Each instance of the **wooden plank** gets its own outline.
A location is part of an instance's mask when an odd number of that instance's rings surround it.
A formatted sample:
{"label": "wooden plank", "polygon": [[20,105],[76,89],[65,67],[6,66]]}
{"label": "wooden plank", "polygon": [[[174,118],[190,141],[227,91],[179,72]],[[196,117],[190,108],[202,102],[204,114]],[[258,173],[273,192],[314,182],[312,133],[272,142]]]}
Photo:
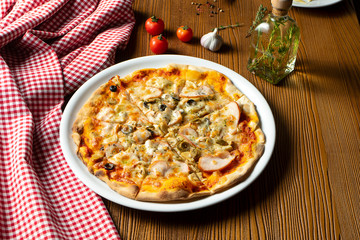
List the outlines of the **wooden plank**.
{"label": "wooden plank", "polygon": [[[123,239],[340,239],[360,239],[360,223],[358,219],[360,208],[360,169],[359,165],[360,151],[360,31],[354,9],[347,0],[333,6],[319,9],[292,8],[290,14],[298,23],[301,29],[301,40],[295,72],[288,77],[278,86],[272,85],[248,72],[246,66],[250,39],[245,36],[252,22],[258,7],[264,1],[208,1],[225,11],[211,17],[205,7],[197,16],[195,6],[189,1],[179,1],[146,0],[133,2],[137,23],[126,50],[117,55],[117,61],[148,55],[152,55],[148,44],[151,37],[144,29],[144,21],[153,14],[165,20],[165,34],[169,41],[169,53],[199,57],[219,63],[239,73],[255,85],[268,101],[275,117],[277,129],[276,146],[269,164],[261,176],[248,188],[232,198],[214,206],[194,211],[179,213],[157,213],[134,210],[104,200],[118,230]],[[225,25],[244,22],[244,27],[224,30],[220,33],[224,39],[225,46],[217,53],[211,52],[201,47],[199,41],[202,35],[210,31],[215,26]],[[194,31],[194,40],[189,43],[182,43],[176,37],[175,31],[179,25],[189,25]]]}

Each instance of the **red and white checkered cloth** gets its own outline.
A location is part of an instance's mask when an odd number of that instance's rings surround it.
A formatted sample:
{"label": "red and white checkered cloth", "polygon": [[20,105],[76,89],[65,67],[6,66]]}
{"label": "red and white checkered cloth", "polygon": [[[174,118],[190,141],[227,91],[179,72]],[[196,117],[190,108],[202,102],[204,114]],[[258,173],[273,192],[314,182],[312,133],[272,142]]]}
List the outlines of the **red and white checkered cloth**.
{"label": "red and white checkered cloth", "polygon": [[0,0],[0,195],[0,239],[120,239],[117,231],[100,197],[90,190],[77,179],[66,163],[59,144],[59,126],[62,114],[61,107],[64,101],[64,96],[74,91],[97,72],[113,64],[116,50],[125,48],[135,21],[130,0]]}

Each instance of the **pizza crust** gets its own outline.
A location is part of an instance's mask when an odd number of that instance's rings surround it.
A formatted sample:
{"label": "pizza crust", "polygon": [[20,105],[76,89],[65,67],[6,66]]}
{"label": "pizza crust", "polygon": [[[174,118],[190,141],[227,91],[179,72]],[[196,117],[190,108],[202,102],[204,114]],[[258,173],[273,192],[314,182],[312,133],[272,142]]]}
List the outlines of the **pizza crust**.
{"label": "pizza crust", "polygon": [[165,68],[169,71],[171,71],[171,69],[177,69],[181,71],[185,71],[188,70],[189,65],[181,64],[169,63],[171,64],[168,64]]}
{"label": "pizza crust", "polygon": [[153,192],[141,191],[137,194],[136,200],[143,201],[162,202],[172,201],[177,200],[181,200],[188,199],[190,195],[190,193],[189,192],[182,189],[177,189],[173,191],[170,191],[165,190],[158,192]]}
{"label": "pizza crust", "polygon": [[193,193],[189,192],[183,189],[175,189],[171,191],[169,190],[163,190],[158,192],[142,191],[140,190],[137,196],[136,195],[136,200],[143,201],[159,202],[180,201],[185,201],[190,200],[197,199],[211,195],[214,192],[208,191],[199,192]]}
{"label": "pizza crust", "polygon": [[122,195],[131,199],[135,199],[139,191],[139,187],[136,185],[125,184],[111,180],[109,178],[105,172],[104,170],[98,170],[94,172],[94,175],[104,182],[112,189]]}

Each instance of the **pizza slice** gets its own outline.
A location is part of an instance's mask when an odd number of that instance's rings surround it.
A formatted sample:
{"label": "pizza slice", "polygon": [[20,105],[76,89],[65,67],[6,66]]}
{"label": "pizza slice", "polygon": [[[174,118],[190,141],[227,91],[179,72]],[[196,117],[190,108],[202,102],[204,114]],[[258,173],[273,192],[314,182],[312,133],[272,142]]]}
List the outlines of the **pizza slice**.
{"label": "pizza slice", "polygon": [[[151,201],[166,201],[184,196],[185,192],[197,190],[195,184],[202,184],[201,182],[193,184],[189,175],[189,170],[186,164],[180,161],[171,151],[169,145],[161,138],[148,139],[144,144],[133,144],[127,150],[119,151],[115,154],[94,165],[94,175],[104,181],[114,190],[122,195],[132,199]],[[147,191],[150,188],[156,188],[155,193]],[[166,188],[173,182],[171,191]],[[183,185],[177,187],[176,183],[182,183]],[[153,178],[151,182],[152,177],[156,177],[156,182]]]}
{"label": "pizza slice", "polygon": [[157,136],[161,136],[162,132],[158,125],[150,123],[139,108],[131,102],[128,94],[122,86],[119,76],[115,76],[96,90],[81,109],[73,125],[73,132],[72,136],[75,142],[78,147],[78,151],[81,157],[87,162],[89,158],[88,155],[98,153],[102,148],[108,157],[113,152],[126,150],[133,144],[143,144],[146,140]]}
{"label": "pizza slice", "polygon": [[196,173],[192,171],[188,164],[181,159],[176,153],[172,151],[170,145],[163,139],[157,138],[159,139],[150,140],[145,143],[145,151],[142,155],[151,156],[151,162],[147,169],[147,175],[143,181],[140,189],[136,197],[136,200],[145,201],[153,201],[157,202],[192,199],[210,195],[211,193],[203,183],[199,179]]}
{"label": "pizza slice", "polygon": [[176,109],[176,107],[179,101],[179,94],[185,83],[185,77],[187,69],[187,65],[180,65],[172,64],[164,68],[154,69],[143,69],[135,72],[121,79],[124,87],[129,94],[133,103],[143,112],[151,123],[158,124],[165,133],[168,126],[172,126],[181,123],[182,119],[182,115],[180,111]]}
{"label": "pizza slice", "polygon": [[210,114],[202,118],[199,118],[181,127],[178,132],[173,132],[166,136],[172,147],[177,151],[180,156],[193,164],[197,173],[201,174],[201,178],[205,185],[213,192],[219,191],[241,181],[243,177],[250,173],[256,162],[263,152],[265,140],[262,131],[257,127],[258,119],[254,106],[246,96],[243,96],[237,101],[230,102],[221,109]]}
{"label": "pizza slice", "polygon": [[[99,119],[89,117],[85,120],[80,133],[78,128],[73,134],[73,138],[77,146],[77,153],[79,157],[85,164],[90,172],[100,179],[107,183],[110,187],[126,197],[134,198],[143,179],[144,169],[139,161],[137,156],[133,154],[130,150],[134,145],[130,138],[123,138],[119,136],[119,132],[124,128],[118,123],[106,122],[98,120]],[[128,164],[119,164],[125,162]]]}
{"label": "pizza slice", "polygon": [[180,99],[177,109],[183,114],[183,123],[187,123],[197,118],[200,118],[208,114],[221,108],[230,102],[238,100],[243,95],[226,76],[217,71],[202,67],[193,66],[189,65],[186,72],[186,82],[179,95]]}
{"label": "pizza slice", "polygon": [[123,123],[126,121],[136,120],[140,118],[140,119],[144,119],[140,110],[136,107],[130,102],[130,98],[126,91],[122,88],[119,76],[114,76],[108,81],[100,86],[90,97],[84,105],[80,110],[75,121],[74,125],[79,125],[79,127],[84,120],[90,117],[93,117],[99,120],[109,122]]}
{"label": "pizza slice", "polygon": [[186,72],[186,80],[194,82],[198,84],[206,84],[212,87],[216,94],[220,94],[217,96],[224,98],[231,99],[232,101],[236,101],[244,95],[231,81],[228,77],[223,74],[210,68],[189,65]]}
{"label": "pizza slice", "polygon": [[100,173],[106,170],[107,163],[112,164],[108,162],[115,154],[118,158],[123,153],[129,154],[130,149],[136,145],[144,144],[146,140],[154,138],[162,134],[157,125],[151,124],[137,106],[131,103],[126,91],[122,88],[119,76],[115,76],[107,82],[99,87],[91,96],[81,109],[73,125],[72,132],[72,136],[77,148],[76,150],[79,157],[85,164],[91,173],[95,174],[103,180],[108,179]]}
{"label": "pizza slice", "polygon": [[[162,201],[181,200],[209,195],[210,192],[198,177],[178,155],[172,151],[168,143],[158,136],[157,138],[149,139],[144,143],[132,144],[127,149],[120,147],[122,143],[121,141],[111,144],[112,151],[108,148],[102,148],[94,154],[88,156],[90,158],[85,158],[90,171],[97,177],[106,183],[111,188],[122,195],[129,198],[145,201]],[[96,161],[94,158],[95,154],[97,157]]]}
{"label": "pizza slice", "polygon": [[146,175],[146,169],[148,164],[147,160],[141,157],[134,149],[134,144],[130,148],[124,151],[117,151],[117,153],[109,157],[104,159],[93,166],[93,174],[97,177],[105,182],[111,188],[122,195],[129,198],[134,199],[138,193],[142,183]]}

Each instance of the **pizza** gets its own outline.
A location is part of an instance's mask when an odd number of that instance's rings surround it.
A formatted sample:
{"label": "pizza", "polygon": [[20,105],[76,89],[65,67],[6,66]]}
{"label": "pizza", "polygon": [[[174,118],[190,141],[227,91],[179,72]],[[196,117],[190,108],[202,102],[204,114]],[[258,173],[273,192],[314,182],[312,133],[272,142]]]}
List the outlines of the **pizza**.
{"label": "pizza", "polygon": [[81,108],[73,124],[72,134],[77,154],[91,173],[103,181],[111,188],[123,196],[140,201],[162,202],[177,201],[189,201],[208,196],[227,189],[242,181],[249,175],[264,151],[265,137],[259,125],[259,119],[255,106],[224,74],[208,68],[189,65],[171,64],[161,68],[140,69],[124,77],[114,76],[95,91]]}

